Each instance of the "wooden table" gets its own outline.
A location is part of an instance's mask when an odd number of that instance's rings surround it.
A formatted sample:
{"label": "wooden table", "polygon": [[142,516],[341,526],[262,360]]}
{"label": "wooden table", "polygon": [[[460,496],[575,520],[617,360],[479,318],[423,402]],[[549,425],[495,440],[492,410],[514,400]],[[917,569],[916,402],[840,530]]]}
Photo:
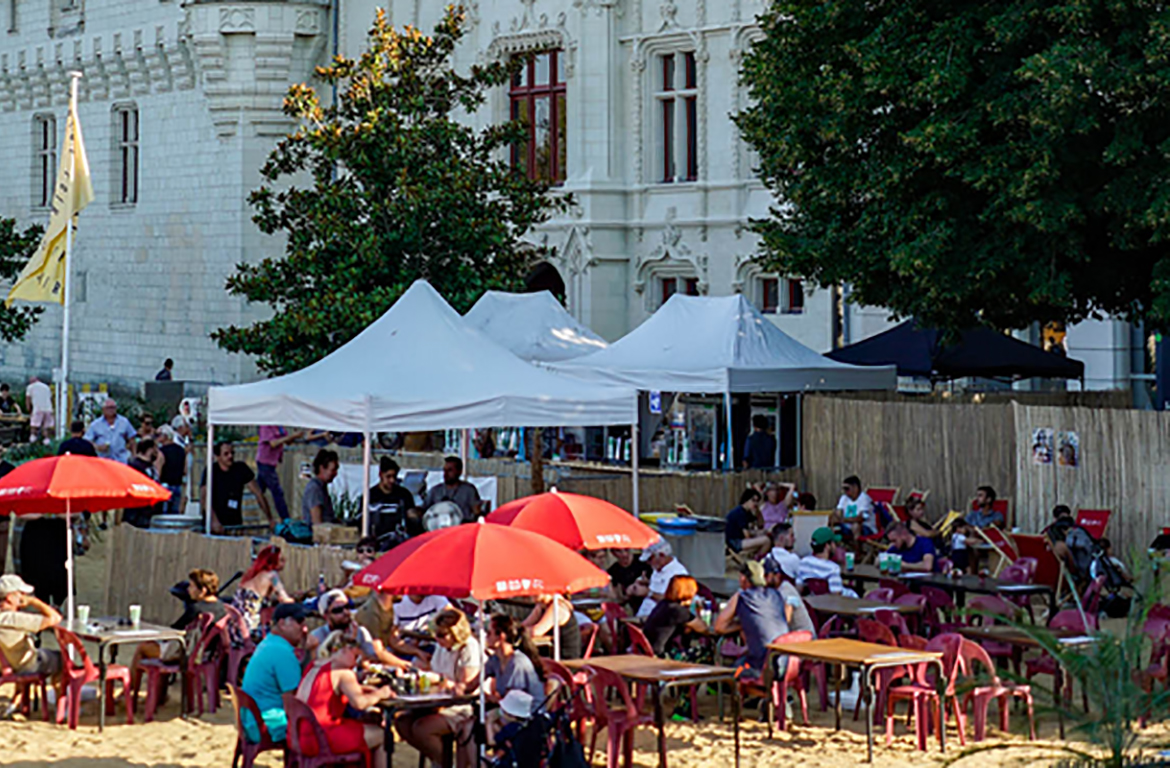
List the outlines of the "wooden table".
{"label": "wooden table", "polygon": [[890,610],[902,614],[912,614],[920,611],[919,606],[890,603],[860,598],[854,598],[835,594],[809,595],[804,601],[818,613],[845,616],[854,618],[872,616],[877,610]]}
{"label": "wooden table", "polygon": [[878,582],[884,580],[893,580],[900,581],[913,591],[924,585],[941,589],[954,595],[956,605],[961,608],[965,605],[966,596],[968,592],[976,594],[996,594],[1002,596],[1010,596],[1047,594],[1051,616],[1055,611],[1055,592],[1050,586],[1042,584],[1021,584],[1005,581],[992,577],[983,577],[975,575],[966,575],[956,578],[940,574],[930,574],[924,575],[906,572],[896,575],[881,572],[874,564],[858,564],[851,570],[841,569],[842,579],[858,582]]}
{"label": "wooden table", "polygon": [[[855,667],[861,670],[861,695],[864,702],[867,745],[867,762],[873,762],[873,723],[871,709],[872,674],[877,670],[899,666],[928,663],[937,666],[939,673],[940,699],[946,683],[943,677],[942,653],[919,651],[870,643],[844,638],[833,638],[799,643],[780,643],[770,644],[768,665],[772,665],[772,655],[781,654],[838,666],[842,672],[837,676],[835,709],[836,729],[841,729],[841,684],[846,668]],[[945,751],[945,727],[942,739],[942,750]]]}
{"label": "wooden table", "polygon": [[[392,764],[395,744],[394,718],[397,713],[414,712],[430,713],[435,712],[444,707],[474,704],[479,700],[476,694],[429,693],[421,694],[400,695],[392,699],[387,699],[374,706],[383,716],[384,744],[387,755],[387,765]],[[443,738],[442,768],[454,767],[454,756],[455,734],[449,734]]]}
{"label": "wooden table", "polygon": [[[94,618],[84,625],[74,619],[63,622],[62,627],[70,631],[79,638],[96,644],[99,673],[98,697],[99,721],[99,733],[105,728],[105,702],[108,661],[107,650],[111,651],[109,662],[113,660],[119,645],[153,642],[160,643],[170,640],[179,641],[182,649],[180,664],[181,676],[186,677],[186,658],[185,635],[183,631],[164,626],[144,623],[135,626],[119,624],[120,619],[116,617]],[[180,685],[183,692],[181,699],[181,713],[186,714],[185,682]]]}
{"label": "wooden table", "polygon": [[637,655],[595,657],[588,660],[562,661],[573,672],[590,666],[611,671],[632,682],[652,686],[653,690],[655,724],[657,729],[659,756],[659,768],[666,768],[666,748],[662,692],[669,687],[694,685],[713,682],[717,683],[731,682],[733,691],[733,719],[735,762],[736,768],[740,765],[740,741],[739,726],[740,704],[736,670],[732,668],[690,663]]}

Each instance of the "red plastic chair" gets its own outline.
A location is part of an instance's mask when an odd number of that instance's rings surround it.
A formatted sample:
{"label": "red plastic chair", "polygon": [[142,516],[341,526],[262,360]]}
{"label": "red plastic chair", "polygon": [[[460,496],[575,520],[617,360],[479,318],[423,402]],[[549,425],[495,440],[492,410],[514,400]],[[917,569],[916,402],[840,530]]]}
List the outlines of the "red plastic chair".
{"label": "red plastic chair", "polygon": [[[587,665],[595,709],[595,720],[591,738],[590,755],[594,751],[598,734],[602,730],[607,730],[607,768],[617,768],[619,748],[623,756],[622,765],[627,768],[632,765],[634,732],[639,725],[652,725],[654,721],[653,715],[644,709],[640,695],[635,699],[624,679],[612,671]],[[617,700],[611,706],[611,694]]]}
{"label": "red plastic chair", "polygon": [[896,636],[904,634],[911,634],[910,630],[904,617],[898,611],[891,609],[879,609],[872,614],[874,620],[886,627]]}
{"label": "red plastic chair", "polygon": [[[288,719],[286,756],[289,768],[323,768],[336,765],[361,765],[370,768],[369,752],[355,752],[339,754],[332,751],[324,731],[309,706],[295,697],[294,693],[284,693],[282,698]],[[312,738],[302,743],[302,725],[306,725]]]}
{"label": "red plastic chair", "polygon": [[[999,623],[999,617],[1014,618],[1017,614],[1019,609],[1014,605],[998,595],[976,595],[968,601],[968,618],[969,626],[981,626]],[[1018,659],[1011,644],[987,640],[981,644],[991,657],[1011,660],[1019,674]]]}
{"label": "red plastic chair", "polygon": [[893,589],[876,588],[872,590],[864,595],[864,599],[869,600],[886,603],[893,603],[895,596]]}
{"label": "red plastic chair", "polygon": [[810,595],[822,595],[830,593],[829,583],[827,579],[815,578],[804,579],[804,586]]}
{"label": "red plastic chair", "polygon": [[929,613],[929,604],[927,599],[923,594],[909,593],[895,597],[894,604],[900,606],[913,606],[916,610],[912,613],[902,617],[911,632],[917,633],[921,632],[925,623],[924,619]]}
{"label": "red plastic chair", "polygon": [[[231,768],[238,768],[242,759],[242,768],[252,768],[257,756],[263,752],[277,750],[281,750],[287,763],[286,743],[273,741],[255,700],[245,692],[228,683],[228,695],[233,707],[237,739]],[[260,740],[257,744],[248,740],[241,717],[244,711],[250,712],[259,728]]]}
{"label": "red plastic chair", "polygon": [[627,624],[626,628],[630,639],[630,644],[626,652],[635,655],[639,655],[653,657],[656,655],[651,645],[642,630],[638,627],[632,624]]}
{"label": "red plastic chair", "polygon": [[[57,700],[57,724],[64,723],[68,717],[69,728],[75,730],[78,726],[81,706],[82,688],[88,683],[99,680],[100,673],[86,652],[79,638],[70,631],[58,626],[54,630],[62,657],[62,685],[66,693]],[[128,724],[134,724],[134,698],[130,688],[131,676],[130,669],[124,665],[109,664],[106,671],[106,688],[104,695],[107,716],[114,714],[113,684],[121,682]]]}
{"label": "red plastic chair", "polygon": [[[1031,584],[1031,575],[1028,568],[1017,561],[1003,569],[997,578],[1002,581],[1014,584]],[[1026,612],[1034,625],[1035,619],[1032,607],[1032,595],[1004,594],[1004,598]]]}
{"label": "red plastic chair", "polygon": [[[803,724],[807,726],[809,722],[807,700],[807,690],[802,678],[802,666],[798,657],[788,656],[784,676],[773,678],[770,693],[771,706],[776,718],[776,727],[782,731],[786,728],[786,705],[789,686],[795,689],[800,705]],[[813,639],[812,633],[806,630],[786,633],[775,638],[771,643],[793,643],[808,642]],[[769,718],[768,737],[772,737],[772,718]]]}
{"label": "red plastic chair", "polygon": [[932,719],[942,744],[942,731],[945,727],[945,713],[950,705],[955,715],[961,746],[966,744],[964,715],[956,694],[956,685],[964,668],[960,652],[964,640],[960,635],[949,633],[938,636],[927,643],[924,650],[942,652],[943,676],[946,682],[944,701],[940,703],[937,687],[929,676],[932,665],[918,665],[912,670],[913,679],[911,683],[892,687],[888,690],[885,713],[887,746],[892,742],[896,702],[905,700],[910,702],[909,716],[913,716],[919,749],[925,751]]}
{"label": "red plastic chair", "polygon": [[[0,653],[0,685],[11,684],[15,686],[15,694],[13,700],[13,707],[19,701],[18,709],[26,718],[30,718],[34,703],[39,702],[44,721],[48,722],[50,718],[48,702],[46,697],[47,677],[37,673],[18,673],[13,670],[3,653]],[[35,694],[39,693],[39,699]]]}
{"label": "red plastic chair", "polygon": [[1021,567],[1026,570],[1028,577],[1028,582],[1031,583],[1037,572],[1039,566],[1038,559],[1031,557],[1021,556],[1014,561],[1013,565]]}
{"label": "red plastic chair", "polygon": [[[584,670],[574,673],[561,663],[547,658],[542,658],[541,662],[547,678],[555,681],[568,696],[571,720],[576,726],[578,741],[584,743],[584,727],[595,720],[591,691],[588,684],[590,675]],[[589,756],[589,762],[592,763],[592,751]]]}
{"label": "red plastic chair", "polygon": [[[1063,687],[1064,701],[1071,701],[1072,681],[1068,679],[1065,687],[1066,675],[1055,658],[1045,653],[1039,657],[1025,661],[1025,678],[1030,681],[1038,674],[1053,675],[1054,700],[1060,700]],[[1083,621],[1080,611],[1074,609],[1060,611],[1054,615],[1048,625],[1049,629],[1061,629],[1083,634],[1094,632],[1098,629],[1096,615],[1086,613]],[[1087,692],[1082,690],[1083,706],[1088,713]]]}
{"label": "red plastic chair", "polygon": [[923,585],[921,589],[921,595],[926,599],[927,609],[921,614],[925,631],[932,636],[945,634],[954,630],[959,624],[955,622],[956,605],[950,594],[940,588]]}
{"label": "red plastic chair", "polygon": [[968,704],[973,705],[974,733],[974,741],[979,742],[985,738],[987,711],[992,699],[999,701],[1000,729],[1006,733],[1009,729],[1009,698],[1020,698],[1024,700],[1028,714],[1030,739],[1036,740],[1033,700],[1030,685],[1002,682],[998,676],[991,658],[980,644],[964,639],[961,645],[960,654],[968,674],[974,676],[977,666],[982,666],[990,679],[986,684],[978,685],[967,693],[964,700],[964,710]]}
{"label": "red plastic chair", "polygon": [[[873,711],[876,719],[885,709],[887,693],[894,681],[906,676],[910,672],[906,666],[879,669],[873,679],[876,705]],[[898,647],[897,641],[892,631],[886,626],[878,621],[867,619],[858,619],[856,623],[860,641]],[[861,697],[857,699],[852,718],[857,721],[860,711]]]}
{"label": "red plastic chair", "polygon": [[1085,529],[1094,540],[1099,540],[1103,536],[1111,515],[1111,510],[1107,509],[1077,509],[1075,524]]}
{"label": "red plastic chair", "polygon": [[895,600],[904,595],[912,593],[905,583],[899,580],[893,579],[883,579],[879,579],[878,586],[881,589],[886,589],[892,592]]}
{"label": "red plastic chair", "polygon": [[1106,576],[1101,576],[1089,582],[1081,599],[1081,604],[1086,614],[1090,614],[1096,616],[1099,612],[1099,603]]}

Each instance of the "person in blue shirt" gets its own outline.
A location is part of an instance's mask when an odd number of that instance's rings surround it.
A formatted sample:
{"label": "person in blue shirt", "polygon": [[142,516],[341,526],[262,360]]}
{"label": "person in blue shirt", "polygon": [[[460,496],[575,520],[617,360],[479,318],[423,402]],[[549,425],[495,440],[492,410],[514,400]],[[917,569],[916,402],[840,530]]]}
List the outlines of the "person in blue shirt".
{"label": "person in blue shirt", "polygon": [[742,492],[738,506],[732,509],[726,516],[725,539],[727,546],[734,552],[753,558],[764,554],[772,548],[771,538],[762,530],[759,518],[759,510],[762,497],[757,489],[749,487]]}
{"label": "person in blue shirt", "polygon": [[138,435],[128,419],[117,412],[117,402],[108,397],[102,405],[102,417],[93,420],[83,438],[93,444],[99,456],[123,463],[128,463],[133,453]]}
{"label": "person in blue shirt", "polygon": [[757,414],[752,417],[753,431],[748,437],[745,443],[743,458],[743,469],[770,469],[777,466],[777,442],[775,437],[768,432],[768,418],[761,414]]}
{"label": "person in blue shirt", "polygon": [[[273,741],[284,741],[287,729],[287,718],[282,699],[283,694],[295,691],[302,680],[302,665],[295,650],[303,644],[306,634],[304,606],[300,603],[281,603],[274,611],[270,632],[258,645],[247,666],[241,689],[254,699]],[[255,743],[260,741],[259,728],[251,714],[244,712],[243,725],[249,740]]]}
{"label": "person in blue shirt", "polygon": [[935,547],[932,540],[924,536],[916,536],[905,523],[897,523],[888,529],[887,536],[892,546],[888,551],[901,557],[903,571],[912,571],[929,573],[934,572],[937,560]]}

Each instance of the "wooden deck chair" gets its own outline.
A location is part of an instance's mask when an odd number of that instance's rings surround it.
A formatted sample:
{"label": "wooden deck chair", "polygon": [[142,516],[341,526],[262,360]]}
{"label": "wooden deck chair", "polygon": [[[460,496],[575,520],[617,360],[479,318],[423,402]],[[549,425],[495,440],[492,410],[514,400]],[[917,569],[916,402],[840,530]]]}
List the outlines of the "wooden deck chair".
{"label": "wooden deck chair", "polygon": [[1008,564],[1015,561],[1019,556],[1017,547],[1008,535],[994,525],[989,527],[975,529],[979,536],[987,542],[1000,557],[999,561],[992,572],[992,576],[998,576],[999,572]]}
{"label": "wooden deck chair", "polygon": [[900,487],[870,487],[864,491],[869,495],[873,502],[885,504],[889,506],[896,503],[900,491]]}
{"label": "wooden deck chair", "polygon": [[1076,515],[1076,524],[1086,530],[1094,540],[1100,540],[1103,536],[1111,515],[1111,510],[1107,509],[1078,509]]}
{"label": "wooden deck chair", "polygon": [[931,492],[929,489],[923,490],[922,489],[912,488],[906,499],[906,503],[915,500],[920,500],[924,502],[927,500]]}

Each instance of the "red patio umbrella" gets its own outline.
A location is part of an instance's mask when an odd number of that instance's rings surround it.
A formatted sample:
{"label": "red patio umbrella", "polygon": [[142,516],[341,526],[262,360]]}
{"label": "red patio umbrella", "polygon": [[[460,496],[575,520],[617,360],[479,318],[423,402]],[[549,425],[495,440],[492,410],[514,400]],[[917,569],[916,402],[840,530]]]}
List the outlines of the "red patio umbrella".
{"label": "red patio umbrella", "polygon": [[0,513],[12,512],[18,515],[37,514],[64,514],[66,518],[68,592],[66,614],[68,619],[73,619],[74,584],[71,523],[70,518],[73,507],[91,512],[145,506],[170,499],[170,492],[135,469],[109,459],[66,454],[38,459],[22,464],[0,479]]}
{"label": "red patio umbrella", "polygon": [[659,534],[636,517],[610,502],[588,496],[554,491],[518,499],[501,506],[486,517],[487,522],[539,533],[575,550],[595,550],[611,548],[641,549],[659,539]]}

